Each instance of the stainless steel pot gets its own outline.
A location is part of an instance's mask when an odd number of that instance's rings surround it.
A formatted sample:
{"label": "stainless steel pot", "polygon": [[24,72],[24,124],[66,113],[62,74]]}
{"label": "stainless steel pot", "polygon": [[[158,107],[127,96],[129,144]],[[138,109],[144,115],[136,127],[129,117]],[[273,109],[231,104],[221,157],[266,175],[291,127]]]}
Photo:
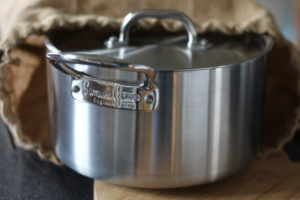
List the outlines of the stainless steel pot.
{"label": "stainless steel pot", "polygon": [[[82,50],[70,49],[62,51],[57,48],[54,39],[50,37],[46,40],[49,78],[49,98],[54,149],[58,157],[69,167],[86,176],[128,186],[152,188],[165,188],[180,187],[211,182],[224,178],[241,170],[254,156],[259,143],[260,124],[264,83],[264,66],[266,54],[271,48],[272,40],[269,36],[250,33],[238,36],[231,36],[214,33],[198,35],[191,20],[181,12],[166,10],[143,10],[127,15],[121,26],[119,38],[111,37],[95,50]],[[129,31],[136,20],[143,17],[171,18],[181,21],[187,31],[187,36],[138,36],[129,38]]]}

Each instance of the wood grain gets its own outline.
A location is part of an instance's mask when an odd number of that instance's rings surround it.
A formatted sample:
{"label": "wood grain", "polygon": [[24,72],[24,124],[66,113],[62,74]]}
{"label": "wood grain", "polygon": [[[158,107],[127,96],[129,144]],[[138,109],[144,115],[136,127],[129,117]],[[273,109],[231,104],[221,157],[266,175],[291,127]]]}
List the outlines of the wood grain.
{"label": "wood grain", "polygon": [[176,200],[255,200],[300,200],[300,163],[291,163],[283,153],[280,153],[263,159],[258,159],[252,163],[249,167],[237,175],[219,182],[207,185],[178,189],[160,190],[138,189],[119,186],[109,184],[99,181],[94,181],[94,199],[97,200]]}

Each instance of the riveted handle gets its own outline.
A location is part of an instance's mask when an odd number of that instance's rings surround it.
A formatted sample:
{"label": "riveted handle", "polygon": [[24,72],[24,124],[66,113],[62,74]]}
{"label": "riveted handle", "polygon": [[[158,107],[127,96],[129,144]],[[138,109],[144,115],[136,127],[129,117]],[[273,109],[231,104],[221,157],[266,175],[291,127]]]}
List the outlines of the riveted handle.
{"label": "riveted handle", "polygon": [[142,18],[146,18],[148,17],[161,19],[165,18],[169,18],[177,20],[182,22],[183,25],[187,31],[188,35],[188,41],[187,45],[188,47],[192,47],[193,45],[197,44],[197,32],[193,22],[188,16],[183,13],[179,11],[172,10],[156,9],[148,9],[144,10],[140,10],[132,13],[127,14],[124,19],[120,29],[119,40],[119,44],[124,45],[128,45],[129,39],[129,33],[132,25],[138,20]]}
{"label": "riveted handle", "polygon": [[[153,69],[144,65],[128,64],[115,59],[110,58],[97,55],[93,55],[62,52],[48,52],[46,56],[48,58],[50,65],[58,69],[71,76],[72,76],[72,82],[71,87],[72,97],[78,100],[102,106],[130,110],[153,111],[157,110],[159,99],[159,91],[154,81],[156,73]],[[136,85],[100,80],[96,77],[94,77],[79,71],[68,65],[73,64],[96,65],[100,67],[128,71],[144,73],[146,75],[146,79],[143,85]]]}
{"label": "riveted handle", "polygon": [[[105,56],[90,54],[86,54],[62,52],[47,52],[46,57],[50,60],[51,60],[64,63],[85,64],[92,65],[97,65],[104,68],[108,68],[126,71],[129,71],[143,73],[145,74],[147,79],[145,83],[145,86],[151,88],[155,78],[156,73],[154,69],[145,65],[133,64],[129,64],[117,59],[111,58]],[[89,75],[83,73],[78,71],[67,65],[63,65],[65,66],[62,66],[63,70],[72,75],[75,77],[88,77]]]}

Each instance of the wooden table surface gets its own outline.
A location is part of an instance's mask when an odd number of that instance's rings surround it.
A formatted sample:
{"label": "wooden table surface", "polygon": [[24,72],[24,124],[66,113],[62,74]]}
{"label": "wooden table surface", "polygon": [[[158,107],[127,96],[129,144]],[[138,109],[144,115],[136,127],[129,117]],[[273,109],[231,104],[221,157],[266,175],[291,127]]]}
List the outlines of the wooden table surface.
{"label": "wooden table surface", "polygon": [[257,159],[246,169],[237,175],[222,181],[208,185],[179,189],[159,190],[137,189],[113,185],[98,181],[94,181],[94,199],[97,200],[197,200],[268,200],[300,200],[300,163],[291,163],[288,159],[282,152],[264,159]]}

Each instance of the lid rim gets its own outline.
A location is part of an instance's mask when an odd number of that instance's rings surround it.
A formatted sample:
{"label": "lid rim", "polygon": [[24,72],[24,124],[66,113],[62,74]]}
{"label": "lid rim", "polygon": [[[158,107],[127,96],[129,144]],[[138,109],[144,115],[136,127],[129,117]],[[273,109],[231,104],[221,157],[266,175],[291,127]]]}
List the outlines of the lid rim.
{"label": "lid rim", "polygon": [[[252,57],[250,57],[244,60],[239,62],[216,66],[200,67],[194,66],[196,67],[190,68],[164,68],[162,67],[158,68],[154,68],[148,65],[142,64],[140,65],[144,65],[147,66],[156,72],[179,72],[190,71],[207,70],[221,68],[227,68],[232,67],[256,60],[266,55],[272,48],[274,44],[274,40],[271,36],[266,34],[262,35],[257,34],[257,37],[261,37],[262,38],[264,42],[264,46],[260,52],[256,55]],[[44,42],[46,47],[48,51],[57,52],[61,52],[60,50],[56,48],[54,44],[52,43],[50,38],[46,36]],[[130,64],[137,64],[135,63],[127,63]],[[94,65],[96,64],[92,64],[90,65]]]}

